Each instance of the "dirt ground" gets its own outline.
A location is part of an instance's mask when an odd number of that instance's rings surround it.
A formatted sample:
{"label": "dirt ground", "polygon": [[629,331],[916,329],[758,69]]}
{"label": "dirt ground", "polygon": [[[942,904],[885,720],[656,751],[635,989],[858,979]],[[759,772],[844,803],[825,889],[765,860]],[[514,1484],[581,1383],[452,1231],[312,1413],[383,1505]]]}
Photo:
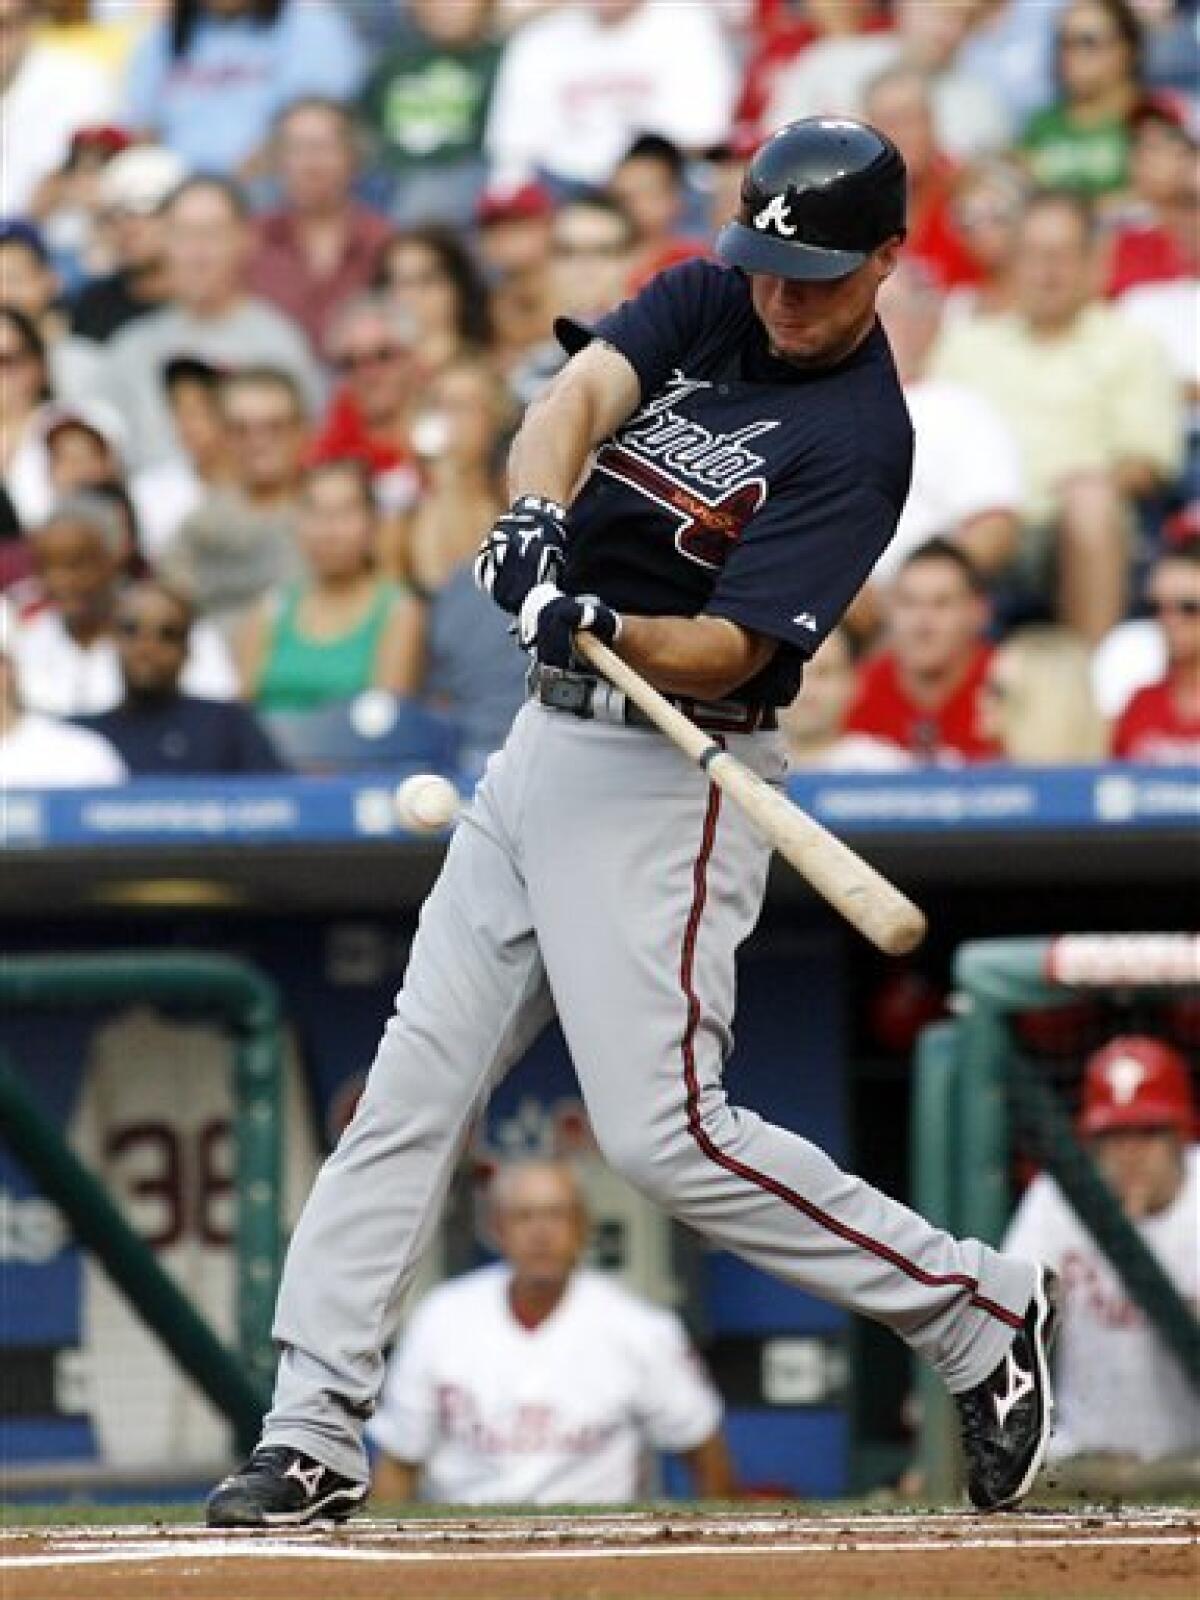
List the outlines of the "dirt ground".
{"label": "dirt ground", "polygon": [[506,1517],[398,1523],[360,1519],[341,1529],[309,1529],[289,1534],[239,1535],[164,1526],[8,1529],[0,1546],[0,1595],[5,1600],[364,1600],[719,1600],[1058,1600],[1196,1600],[1200,1592],[1200,1512],[1165,1509],[1119,1513],[1027,1513],[987,1519],[954,1513],[821,1516],[774,1512],[760,1516],[638,1513],[594,1517]]}

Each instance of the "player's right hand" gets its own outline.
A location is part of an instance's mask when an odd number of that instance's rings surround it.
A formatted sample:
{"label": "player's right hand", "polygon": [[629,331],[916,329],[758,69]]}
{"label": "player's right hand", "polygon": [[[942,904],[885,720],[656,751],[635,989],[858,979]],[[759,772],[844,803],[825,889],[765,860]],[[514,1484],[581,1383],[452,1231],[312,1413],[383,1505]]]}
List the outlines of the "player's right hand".
{"label": "player's right hand", "polygon": [[590,631],[603,643],[611,646],[621,634],[622,620],[619,614],[594,595],[573,596],[564,594],[554,584],[536,586],[528,595],[521,609],[517,625],[518,640],[524,650],[542,664],[565,669],[581,665],[574,655],[572,644],[574,634],[579,631]]}
{"label": "player's right hand", "polygon": [[530,590],[541,584],[557,584],[565,565],[566,509],[552,500],[532,495],[520,495],[494,525],[481,544],[473,566],[477,586],[490,595],[503,610],[517,616]]}

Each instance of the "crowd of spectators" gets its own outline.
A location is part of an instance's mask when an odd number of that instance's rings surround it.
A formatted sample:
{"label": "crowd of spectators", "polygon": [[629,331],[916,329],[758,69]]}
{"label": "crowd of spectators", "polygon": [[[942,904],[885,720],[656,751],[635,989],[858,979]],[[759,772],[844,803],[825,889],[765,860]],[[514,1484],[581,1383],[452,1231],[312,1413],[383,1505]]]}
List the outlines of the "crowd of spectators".
{"label": "crowd of spectators", "polygon": [[467,767],[499,743],[524,691],[521,653],[469,574],[474,547],[504,502],[503,449],[517,415],[562,362],[553,318],[597,315],[670,265],[708,251],[757,139],[790,118],[824,112],[865,116],[897,141],[911,170],[909,245],[879,305],[915,421],[914,489],[894,544],[840,630],[823,646],[784,725],[795,765],[890,771],[930,763],[1200,762],[1200,43],[1191,0],[568,0],[0,0],[0,712],[0,781],[119,782],[126,774],[272,771],[288,764],[276,717],[351,706],[364,691],[382,691],[457,725]]}

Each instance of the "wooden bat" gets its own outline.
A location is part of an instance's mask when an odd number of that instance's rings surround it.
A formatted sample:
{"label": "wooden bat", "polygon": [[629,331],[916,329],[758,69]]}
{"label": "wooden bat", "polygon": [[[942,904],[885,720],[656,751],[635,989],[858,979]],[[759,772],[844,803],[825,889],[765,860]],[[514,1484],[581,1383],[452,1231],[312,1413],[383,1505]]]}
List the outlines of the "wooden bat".
{"label": "wooden bat", "polygon": [[573,640],[575,650],[629,698],[661,732],[704,771],[710,780],[736,803],[764,837],[832,907],[882,951],[893,956],[907,954],[920,943],[926,932],[926,919],[918,907],[856,853],[803,810],[723,748],[590,632],[577,632]]}

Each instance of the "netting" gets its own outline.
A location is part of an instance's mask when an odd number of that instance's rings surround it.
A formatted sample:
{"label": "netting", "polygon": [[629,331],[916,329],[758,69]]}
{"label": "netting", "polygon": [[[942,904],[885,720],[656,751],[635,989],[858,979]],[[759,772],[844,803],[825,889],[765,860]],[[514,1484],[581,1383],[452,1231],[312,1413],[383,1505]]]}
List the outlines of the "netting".
{"label": "netting", "polygon": [[[1195,1121],[1179,1114],[1200,1102],[1200,938],[1177,935],[1075,935],[1056,940],[991,941],[963,947],[954,966],[960,993],[959,1017],[926,1033],[918,1062],[915,1129],[918,1203],[954,1231],[1000,1241],[1021,1194],[1039,1172],[1047,1174],[1114,1271],[1128,1305],[1147,1318],[1194,1389],[1200,1393],[1200,1328],[1194,1310],[1130,1216],[1111,1171],[1102,1176],[1095,1142],[1081,1137],[1080,1114],[1099,1079],[1120,1124],[1150,1079],[1138,1055],[1165,1046],[1179,1074],[1169,1082],[1169,1103],[1185,1145],[1196,1137]],[[949,1470],[944,1409],[925,1431],[926,1466],[944,1487]],[[1093,1089],[1087,1090],[1087,1063],[1115,1040],[1143,1042],[1109,1051],[1114,1068],[1093,1071]]]}

